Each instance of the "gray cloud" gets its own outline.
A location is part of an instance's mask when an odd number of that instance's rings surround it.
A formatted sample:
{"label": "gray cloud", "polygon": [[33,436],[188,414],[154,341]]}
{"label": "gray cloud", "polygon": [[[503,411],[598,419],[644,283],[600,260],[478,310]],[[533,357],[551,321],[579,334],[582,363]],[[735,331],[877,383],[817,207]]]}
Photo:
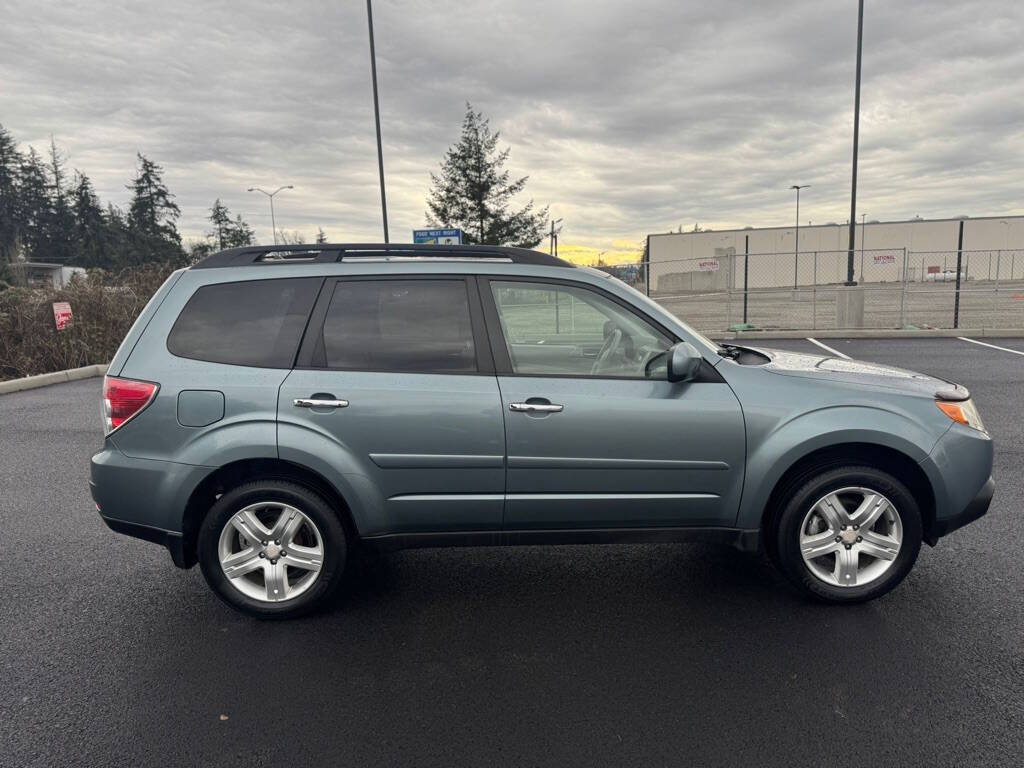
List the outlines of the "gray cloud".
{"label": "gray cloud", "polygon": [[[430,174],[457,133],[466,99],[485,112],[512,148],[511,171],[531,176],[527,194],[565,220],[564,241],[602,248],[694,222],[716,227],[788,223],[792,209],[790,183],[812,183],[801,204],[808,220],[844,220],[848,214],[855,2],[596,2],[376,1],[375,14],[391,227],[398,240],[421,224]],[[53,133],[73,164],[92,176],[103,199],[124,203],[136,149],[159,161],[183,211],[182,233],[201,235],[206,211],[216,196],[252,222],[263,242],[271,239],[265,199],[244,192],[251,185],[295,184],[278,198],[279,226],[312,236],[320,225],[335,239],[379,239],[380,228],[365,13],[363,2],[81,2],[8,0],[0,33],[0,120],[19,140],[42,147]],[[866,4],[860,207],[871,218],[1024,212],[1024,47],[1019,43],[1024,9],[1010,0],[951,4],[911,1]]]}

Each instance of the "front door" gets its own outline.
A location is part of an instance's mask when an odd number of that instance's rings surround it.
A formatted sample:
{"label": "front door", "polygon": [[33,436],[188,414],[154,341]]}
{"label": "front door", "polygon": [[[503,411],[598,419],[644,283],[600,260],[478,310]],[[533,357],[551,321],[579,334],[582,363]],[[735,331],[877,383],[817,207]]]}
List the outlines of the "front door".
{"label": "front door", "polygon": [[328,439],[334,468],[374,497],[360,512],[363,535],[470,530],[497,530],[501,525],[504,488],[504,429],[500,398],[481,321],[470,320],[480,312],[475,284],[460,276],[433,279],[406,275],[394,278],[348,278],[328,281],[313,313],[299,362],[280,389],[278,417],[281,431],[298,436],[281,442],[281,458],[298,460],[305,434],[315,433]]}
{"label": "front door", "polygon": [[506,422],[507,474],[506,529],[625,528],[732,525],[737,511],[744,468],[745,436],[741,407],[733,392],[709,364],[697,381],[679,384],[667,382],[663,353],[677,340],[669,332],[611,295],[579,283],[495,278],[481,282]]}

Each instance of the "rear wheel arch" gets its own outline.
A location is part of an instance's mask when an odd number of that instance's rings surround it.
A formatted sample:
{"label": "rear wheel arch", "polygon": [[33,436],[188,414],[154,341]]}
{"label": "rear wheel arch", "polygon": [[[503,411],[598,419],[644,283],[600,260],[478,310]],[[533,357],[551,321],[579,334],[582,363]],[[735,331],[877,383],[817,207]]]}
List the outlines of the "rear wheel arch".
{"label": "rear wheel arch", "polygon": [[924,471],[916,461],[906,454],[891,447],[872,443],[852,442],[833,445],[814,450],[797,459],[779,478],[765,502],[761,518],[762,541],[770,557],[775,557],[773,529],[787,498],[810,477],[830,468],[854,465],[872,467],[896,476],[909,488],[920,508],[924,532],[924,541],[934,545],[935,501],[934,490]]}
{"label": "rear wheel arch", "polygon": [[225,492],[242,484],[256,480],[279,480],[298,484],[320,495],[337,513],[349,542],[356,542],[359,536],[349,503],[339,490],[320,474],[306,467],[285,460],[269,458],[254,458],[236,461],[219,467],[204,478],[192,492],[186,504],[182,520],[184,565],[188,568],[196,564],[198,532],[204,518],[219,496]]}

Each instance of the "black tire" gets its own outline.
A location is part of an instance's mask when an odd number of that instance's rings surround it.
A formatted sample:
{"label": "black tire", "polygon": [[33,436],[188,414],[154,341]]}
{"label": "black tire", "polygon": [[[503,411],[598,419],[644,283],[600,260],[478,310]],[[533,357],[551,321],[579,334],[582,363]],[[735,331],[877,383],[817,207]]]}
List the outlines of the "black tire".
{"label": "black tire", "polygon": [[[204,576],[211,588],[223,601],[245,614],[260,619],[291,619],[311,612],[323,606],[337,588],[344,570],[347,554],[347,543],[344,529],[336,511],[317,493],[303,486],[283,480],[263,480],[245,483],[224,493],[206,514],[198,534],[198,559]],[[218,553],[221,531],[235,513],[247,506],[265,501],[282,502],[301,510],[318,528],[323,544],[323,563],[316,580],[296,598],[275,602],[256,600],[235,588],[222,569]]]}
{"label": "black tire", "polygon": [[[800,482],[782,502],[781,510],[774,517],[767,535],[771,538],[771,551],[777,565],[802,594],[816,600],[840,604],[860,603],[882,596],[897,586],[913,567],[921,547],[923,529],[920,508],[915,498],[905,485],[893,476],[876,468],[865,466],[849,466],[824,469]],[[884,495],[894,506],[902,522],[903,538],[899,552],[889,568],[875,579],[861,586],[847,587],[835,586],[824,581],[814,574],[802,557],[800,546],[800,529],[808,512],[817,501],[833,491],[853,486],[871,489]]]}

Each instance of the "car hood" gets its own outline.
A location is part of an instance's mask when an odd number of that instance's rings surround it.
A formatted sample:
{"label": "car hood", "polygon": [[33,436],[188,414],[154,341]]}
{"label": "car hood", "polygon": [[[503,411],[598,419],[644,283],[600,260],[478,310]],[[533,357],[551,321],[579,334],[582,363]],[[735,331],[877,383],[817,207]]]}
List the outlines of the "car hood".
{"label": "car hood", "polygon": [[769,358],[764,368],[774,373],[871,386],[878,386],[945,400],[966,400],[970,395],[965,387],[940,378],[903,369],[874,363],[825,355],[798,353],[773,348],[747,347]]}

